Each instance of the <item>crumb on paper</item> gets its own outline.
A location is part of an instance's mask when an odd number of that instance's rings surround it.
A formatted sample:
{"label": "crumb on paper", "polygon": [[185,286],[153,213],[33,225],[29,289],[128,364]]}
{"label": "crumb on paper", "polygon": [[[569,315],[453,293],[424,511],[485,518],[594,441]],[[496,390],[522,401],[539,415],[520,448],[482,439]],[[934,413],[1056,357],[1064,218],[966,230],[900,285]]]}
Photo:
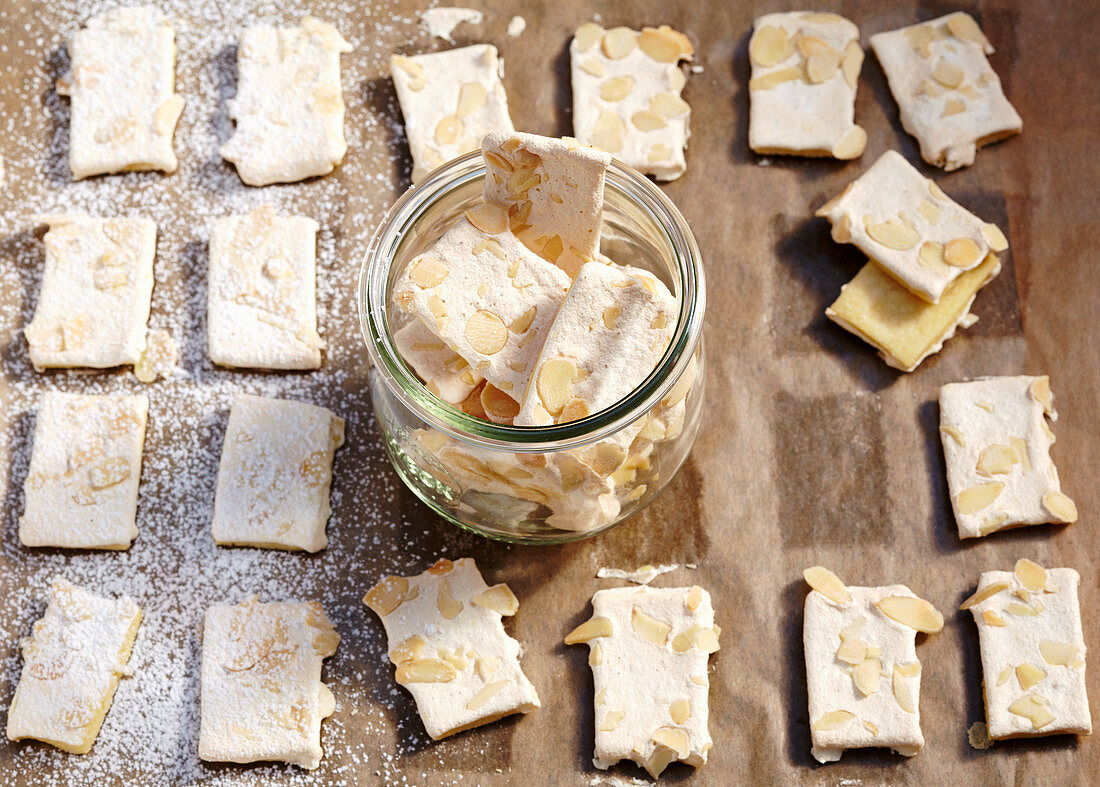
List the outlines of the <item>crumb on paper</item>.
{"label": "crumb on paper", "polygon": [[510,20],[507,27],[507,35],[510,37],[515,38],[521,35],[524,31],[526,29],[527,23],[524,17],[519,15],[515,15]]}
{"label": "crumb on paper", "polygon": [[675,570],[682,567],[678,564],[653,566],[649,564],[645,564],[632,571],[621,569],[602,567],[597,570],[597,578],[609,578],[622,579],[636,584],[647,585],[658,576]]}
{"label": "crumb on paper", "polygon": [[979,750],[984,750],[990,748],[993,744],[993,740],[989,737],[987,725],[983,722],[976,722],[969,727],[968,734],[969,742],[972,748]]}
{"label": "crumb on paper", "polygon": [[422,23],[427,27],[429,35],[434,38],[438,38],[454,44],[455,42],[452,36],[454,29],[463,22],[473,25],[480,24],[484,18],[483,12],[474,9],[457,7],[439,7],[424,10],[419,15]]}
{"label": "crumb on paper", "polygon": [[691,65],[690,69],[693,74],[698,74],[704,72],[704,66],[700,64],[696,63]]}

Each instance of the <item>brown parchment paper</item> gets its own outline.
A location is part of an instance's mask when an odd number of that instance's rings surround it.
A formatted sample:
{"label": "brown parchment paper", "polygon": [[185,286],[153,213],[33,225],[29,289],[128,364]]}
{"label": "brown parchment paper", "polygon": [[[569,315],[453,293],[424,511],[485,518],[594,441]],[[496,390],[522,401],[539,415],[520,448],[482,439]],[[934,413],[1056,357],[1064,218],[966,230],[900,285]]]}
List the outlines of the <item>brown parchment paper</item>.
{"label": "brown parchment paper", "polygon": [[[812,212],[890,147],[919,163],[916,145],[902,130],[881,69],[868,48],[856,116],[869,133],[867,152],[856,162],[755,157],[747,148],[747,40],[754,16],[800,6],[787,2],[463,2],[486,11],[484,24],[455,31],[458,43],[493,42],[500,48],[516,127],[543,134],[570,134],[569,36],[593,16],[606,26],[669,23],[695,41],[700,66],[684,92],[694,111],[687,175],[664,187],[691,223],[706,260],[708,373],[704,425],[689,461],[659,499],[641,515],[596,539],[561,547],[509,547],[466,534],[437,519],[404,488],[388,464],[366,392],[368,368],[352,295],[366,241],[387,207],[408,184],[409,162],[387,64],[388,55],[445,49],[418,28],[414,15],[427,3],[335,0],[288,4],[243,0],[165,2],[179,43],[178,88],[188,103],[176,137],[179,173],[119,175],[72,184],[66,167],[68,108],[51,87],[68,63],[62,39],[110,2],[26,2],[0,5],[0,148],[8,171],[0,197],[0,345],[4,506],[0,553],[0,708],[9,704],[22,663],[17,644],[43,610],[48,579],[59,573],[102,593],[132,595],[147,612],[132,664],[92,753],[81,758],[32,743],[0,742],[0,784],[593,784],[642,776],[628,764],[605,775],[592,767],[592,690],[585,649],[563,647],[562,636],[589,615],[590,594],[617,582],[594,578],[599,566],[697,564],[660,577],[655,585],[700,584],[712,592],[723,648],[712,660],[710,763],[697,772],[675,765],[665,780],[715,784],[1089,783],[1100,770],[1097,742],[1062,736],[970,749],[966,729],[983,718],[976,631],[968,613],[955,612],[985,569],[1010,568],[1019,556],[1079,569],[1086,641],[1100,653],[1100,485],[1096,414],[1100,408],[1100,280],[1092,247],[1098,227],[1100,7],[1092,3],[991,1],[968,5],[998,49],[991,59],[1024,123],[1024,134],[979,152],[975,166],[946,176],[921,164],[958,202],[1005,229],[1012,245],[1001,274],[976,300],[979,321],[911,375],[889,370],[866,345],[825,320],[823,310],[862,263],[853,246],[837,246]],[[337,713],[323,724],[324,761],[312,774],[283,765],[210,765],[197,761],[199,629],[206,605],[257,592],[265,599],[318,598],[344,638],[323,674],[337,696]],[[525,645],[524,668],[540,692],[543,709],[434,744],[426,737],[409,696],[393,683],[380,624],[358,599],[384,573],[418,573],[439,557],[474,556],[490,582],[508,581],[522,603],[508,630]],[[905,583],[945,613],[946,629],[920,643],[924,752],[910,760],[882,751],[848,752],[838,764],[817,767],[810,756],[801,632],[805,565],[828,565],[850,584]],[[152,326],[169,329],[181,346],[181,376],[142,387],[126,370],[94,375],[31,372],[22,331],[36,299],[43,258],[33,215],[63,208],[152,216],[160,227]],[[152,398],[136,542],[127,553],[25,550],[16,535],[38,394],[50,388],[99,392],[144,390]],[[1075,527],[1032,527],[960,544],[948,502],[935,401],[939,385],[979,374],[1049,373],[1060,414],[1054,458],[1082,517]],[[229,133],[223,100],[235,90],[235,41],[241,26],[258,21],[294,22],[306,10],[335,23],[357,49],[343,58],[348,160],[329,177],[261,190],[245,188],[216,152]],[[319,373],[275,375],[212,368],[204,353],[205,263],[210,221],[263,201],[319,219],[319,319],[330,349]],[[240,389],[328,405],[348,419],[348,445],[337,454],[329,548],[316,555],[217,548],[208,534],[216,467],[230,396]],[[821,6],[848,15],[868,35],[964,8],[968,3],[867,1]],[[513,13],[528,21],[520,38],[504,34]],[[1100,669],[1088,672],[1093,703],[1100,703]]]}

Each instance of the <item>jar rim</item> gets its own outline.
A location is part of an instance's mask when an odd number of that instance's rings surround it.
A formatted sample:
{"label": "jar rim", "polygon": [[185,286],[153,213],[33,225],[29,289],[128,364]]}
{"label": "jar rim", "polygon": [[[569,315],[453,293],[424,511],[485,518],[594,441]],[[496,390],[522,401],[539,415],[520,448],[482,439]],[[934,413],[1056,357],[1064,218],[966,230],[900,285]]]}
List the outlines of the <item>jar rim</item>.
{"label": "jar rim", "polygon": [[360,270],[357,297],[361,331],[371,357],[374,374],[380,375],[386,387],[423,421],[451,437],[476,446],[529,454],[580,448],[607,438],[634,422],[667,396],[689,365],[701,335],[705,308],[705,280],[702,259],[694,236],[677,207],[655,184],[632,168],[613,158],[606,174],[605,187],[624,194],[636,208],[641,208],[668,242],[679,278],[679,310],[675,330],[661,359],[644,381],[620,401],[583,419],[545,426],[514,426],[486,421],[469,415],[431,393],[399,353],[388,327],[388,284],[391,267],[406,236],[419,219],[435,202],[473,181],[484,179],[485,169],[480,149],[456,158],[431,173],[418,187],[408,189],[388,210],[371,239]]}

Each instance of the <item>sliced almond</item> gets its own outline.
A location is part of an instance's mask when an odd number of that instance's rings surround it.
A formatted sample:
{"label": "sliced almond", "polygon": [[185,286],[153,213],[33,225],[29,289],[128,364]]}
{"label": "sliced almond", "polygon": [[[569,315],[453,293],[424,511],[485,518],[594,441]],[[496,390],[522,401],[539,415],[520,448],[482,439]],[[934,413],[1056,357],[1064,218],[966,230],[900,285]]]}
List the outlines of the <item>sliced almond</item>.
{"label": "sliced almond", "polygon": [[504,616],[514,615],[518,610],[519,604],[518,600],[507,584],[500,583],[492,586],[474,596],[471,602],[475,605],[498,613]]}
{"label": "sliced almond", "polygon": [[957,38],[979,44],[982,48],[988,48],[990,43],[972,17],[962,12],[953,14],[947,18],[946,25],[948,31]]}
{"label": "sliced almond", "polygon": [[508,685],[508,681],[497,681],[483,686],[466,705],[466,709],[472,711],[478,710],[488,702],[501,691],[504,687]]}
{"label": "sliced almond", "polygon": [[670,716],[675,724],[680,725],[684,724],[691,716],[691,707],[689,699],[681,699],[672,702],[669,707]]}
{"label": "sliced almond", "polygon": [[647,614],[638,607],[634,606],[632,612],[631,620],[632,628],[644,639],[662,647],[667,643],[669,634],[672,626]]}
{"label": "sliced almond", "polygon": [[594,617],[576,627],[564,639],[565,644],[576,644],[586,642],[594,638],[610,636],[613,634],[613,625],[610,619],[602,617]]}
{"label": "sliced almond", "polygon": [[693,53],[693,47],[687,37],[667,26],[662,26],[658,28],[643,28],[638,40],[638,46],[644,53],[657,62],[666,63],[675,63],[682,59],[691,57]]}
{"label": "sliced almond", "polygon": [[831,149],[831,156],[840,160],[850,160],[859,157],[865,150],[867,139],[866,131],[860,126],[852,126]]}
{"label": "sliced almond", "polygon": [[749,54],[751,62],[762,67],[770,67],[780,62],[788,57],[793,53],[788,36],[783,28],[774,26],[764,26],[754,32],[749,44]]}
{"label": "sliced almond", "polygon": [[977,264],[982,258],[981,248],[974,240],[967,238],[957,238],[946,243],[944,247],[944,260],[950,265],[961,268],[969,268]]}
{"label": "sliced almond", "polygon": [[814,566],[803,570],[803,577],[812,589],[820,593],[833,602],[842,605],[848,604],[851,600],[851,595],[840,579],[832,572],[822,566]]}
{"label": "sliced almond", "polygon": [[662,143],[658,143],[651,147],[647,154],[647,162],[652,164],[667,160],[672,154],[672,150],[669,145]]}
{"label": "sliced almond", "polygon": [[942,614],[935,609],[933,605],[924,599],[908,596],[886,596],[873,604],[884,614],[897,622],[925,633],[936,633],[942,629],[944,621]]}
{"label": "sliced almond", "polygon": [[984,449],[979,456],[976,466],[976,472],[983,477],[989,478],[998,474],[1008,474],[1019,461],[1019,457],[1015,449],[1011,445],[994,444]]}
{"label": "sliced almond", "polygon": [[997,225],[990,223],[984,223],[981,228],[981,233],[992,251],[998,253],[1006,250],[1009,246],[1007,238]]}
{"label": "sliced almond", "polygon": [[463,607],[462,603],[454,598],[448,580],[443,580],[439,586],[437,594],[437,607],[441,615],[448,620],[455,618],[461,611]]}
{"label": "sliced almond", "polygon": [[1059,490],[1051,490],[1044,495],[1042,499],[1043,508],[1059,522],[1070,523],[1076,522],[1078,518],[1077,508],[1073,500]]}
{"label": "sliced almond", "polygon": [[1008,665],[1001,672],[996,681],[996,686],[1002,686],[1012,677],[1014,670],[1012,666]]}
{"label": "sliced almond", "polygon": [[1076,659],[1077,653],[1077,649],[1068,643],[1044,640],[1039,643],[1039,650],[1044,659],[1048,664],[1056,666],[1070,666]]}
{"label": "sliced almond", "polygon": [[877,737],[879,734],[879,728],[873,723],[867,720],[863,720],[863,723],[866,729],[872,733],[872,735]]}
{"label": "sliced almond", "polygon": [[803,79],[803,71],[795,66],[781,69],[750,79],[749,86],[750,91],[755,90],[767,90],[772,89],[785,82],[799,80]]}
{"label": "sliced almond", "polygon": [[592,137],[592,145],[609,153],[615,153],[622,149],[625,142],[626,128],[619,116],[608,110],[602,110],[593,128]]}
{"label": "sliced almond", "polygon": [[864,53],[858,41],[849,41],[845,48],[841,64],[841,68],[846,82],[850,88],[855,89],[864,58]]}
{"label": "sliced almond", "polygon": [[583,25],[576,30],[574,34],[575,43],[579,51],[586,51],[599,41],[601,40],[605,32],[601,26],[595,23],[590,22]]}
{"label": "sliced almond", "polygon": [[994,610],[985,610],[982,614],[982,618],[983,622],[990,626],[1003,627],[1007,626],[1007,622]]}
{"label": "sliced almond", "polygon": [[1037,616],[1042,608],[1033,606],[1016,602],[1013,602],[1006,605],[1004,609],[1007,613],[1018,616]]}
{"label": "sliced almond", "polygon": [[597,642],[592,644],[589,654],[588,661],[589,666],[600,666],[602,663],[602,649],[600,643]]}
{"label": "sliced almond", "polygon": [[1004,488],[1004,484],[1000,482],[992,482],[971,487],[958,494],[956,501],[956,510],[961,515],[973,514],[992,505]]}
{"label": "sliced almond", "polygon": [[1038,564],[1025,558],[1021,558],[1016,563],[1014,569],[1014,575],[1023,587],[1029,590],[1037,592],[1041,590],[1047,585],[1048,577],[1046,570]]}
{"label": "sliced almond", "polygon": [[906,680],[905,675],[900,672],[898,667],[895,666],[892,679],[892,688],[895,700],[903,711],[910,713],[916,713],[917,709],[916,704]]}
{"label": "sliced almond", "polygon": [[602,77],[606,75],[606,70],[602,62],[593,57],[582,61],[580,65],[581,70],[595,77]]}
{"label": "sliced almond", "polygon": [[403,686],[414,683],[442,683],[454,681],[458,674],[457,670],[448,662],[437,658],[425,658],[403,662],[397,666],[396,675],[396,681]]}
{"label": "sliced almond", "polygon": [[703,599],[703,589],[696,585],[690,588],[685,598],[685,605],[689,611],[695,611],[701,603]]}
{"label": "sliced almond", "polygon": [[500,317],[488,310],[480,310],[469,316],[464,329],[464,335],[471,348],[483,355],[492,355],[503,349],[507,341],[508,333],[507,329]]}
{"label": "sliced almond", "polygon": [[649,104],[650,110],[664,117],[671,118],[687,113],[691,107],[679,96],[674,93],[668,92],[657,94],[650,99]]}
{"label": "sliced almond", "polygon": [[966,610],[1011,587],[1011,583],[1007,581],[1000,581],[991,583],[981,588],[962,603],[959,610]]}
{"label": "sliced almond", "polygon": [[962,82],[965,75],[963,69],[957,64],[946,60],[940,59],[935,65],[932,70],[932,77],[940,84],[952,89],[957,88]]}
{"label": "sliced almond", "polygon": [[852,719],[856,718],[854,714],[845,710],[834,710],[825,714],[813,723],[812,727],[814,731],[822,732],[837,729]]}
{"label": "sliced almond", "polygon": [[480,656],[475,659],[475,665],[478,673],[482,680],[488,680],[495,672],[498,666],[499,661],[497,657],[493,656]]}
{"label": "sliced almond", "polygon": [[466,211],[465,216],[470,223],[482,232],[492,235],[500,234],[509,228],[509,217],[507,212],[499,206],[489,203],[483,203]]}
{"label": "sliced almond", "polygon": [[686,731],[681,729],[666,726],[658,728],[652,735],[652,741],[657,744],[664,746],[676,752],[678,756],[682,758],[688,756],[690,749],[690,742],[689,737]]}
{"label": "sliced almond", "polygon": [[898,220],[892,218],[878,223],[871,223],[866,226],[867,233],[873,240],[894,250],[908,250],[917,244],[920,239],[920,235],[917,231]]}
{"label": "sliced almond", "polygon": [[444,263],[436,258],[428,255],[423,255],[415,260],[409,268],[408,279],[418,286],[425,289],[437,286],[448,276],[448,270]]}
{"label": "sliced almond", "polygon": [[488,93],[484,86],[476,82],[469,82],[463,84],[460,88],[456,115],[460,118],[466,117],[479,111],[486,105]]}
{"label": "sliced almond", "polygon": [[389,658],[394,664],[398,664],[408,661],[415,660],[421,658],[427,643],[425,639],[417,634],[406,639],[389,651]]}
{"label": "sliced almond", "polygon": [[941,426],[939,431],[951,437],[957,444],[961,448],[965,447],[965,443],[960,431],[950,426]]}
{"label": "sliced almond", "polygon": [[446,146],[452,145],[456,142],[463,131],[463,125],[461,120],[457,116],[449,115],[440,120],[435,129],[434,138],[439,145]]}
{"label": "sliced almond", "polygon": [[536,391],[543,406],[551,416],[559,415],[568,401],[572,396],[572,384],[577,372],[577,368],[571,359],[558,357],[550,359],[544,363],[538,373],[536,384]]}
{"label": "sliced almond", "polygon": [[480,396],[482,407],[489,419],[496,423],[511,423],[518,414],[520,409],[520,403],[499,388],[487,382],[482,389]]}
{"label": "sliced almond", "polygon": [[1032,664],[1026,662],[1015,667],[1015,674],[1022,689],[1026,691],[1041,681],[1046,677],[1046,672],[1040,668]]}
{"label": "sliced almond", "polygon": [[841,56],[835,49],[813,53],[806,61],[806,74],[808,81],[812,84],[820,84],[832,78],[840,68]]}
{"label": "sliced almond", "polygon": [[882,665],[880,660],[869,658],[854,667],[852,674],[853,683],[863,696],[869,696],[877,691]]}
{"label": "sliced almond", "polygon": [[1007,707],[1010,713],[1026,718],[1032,723],[1034,729],[1039,729],[1049,724],[1055,720],[1053,713],[1049,709],[1047,700],[1039,695],[1031,694],[1020,698]]}
{"label": "sliced almond", "polygon": [[603,720],[599,726],[599,730],[605,732],[611,732],[617,729],[625,715],[625,711],[613,710],[606,713]]}
{"label": "sliced almond", "polygon": [[631,123],[639,130],[643,132],[648,132],[662,129],[667,126],[667,121],[664,116],[650,110],[642,110],[631,115]]}
{"label": "sliced almond", "polygon": [[1015,450],[1021,464],[1023,472],[1027,473],[1031,472],[1032,468],[1028,451],[1028,446],[1025,439],[1017,437],[1011,437],[1008,442]]}
{"label": "sliced almond", "polygon": [[966,108],[964,103],[960,99],[951,98],[946,101],[940,117],[947,117],[964,112]]}
{"label": "sliced almond", "polygon": [[852,665],[857,665],[866,660],[868,653],[868,644],[861,638],[853,636],[843,637],[841,643],[837,651],[836,658],[840,661]]}
{"label": "sliced almond", "polygon": [[635,82],[634,78],[628,75],[611,78],[601,83],[599,90],[600,98],[605,101],[612,102],[620,101],[626,98],[634,88]]}
{"label": "sliced almond", "polygon": [[935,39],[935,29],[930,25],[922,25],[908,28],[904,30],[904,36],[911,47],[923,58],[928,58],[931,54],[931,44]]}
{"label": "sliced almond", "polygon": [[415,596],[416,586],[412,586],[412,590],[410,594],[410,584],[406,577],[396,576],[388,576],[383,579],[370,590],[363,598],[363,602],[377,614],[383,617],[393,612],[405,601]]}
{"label": "sliced almond", "polygon": [[936,205],[928,200],[921,200],[917,210],[925,220],[934,225],[939,222],[942,213],[940,208]]}
{"label": "sliced almond", "polygon": [[604,53],[609,59],[615,60],[624,58],[636,48],[638,36],[634,31],[626,27],[616,27],[606,32],[603,37],[601,45]]}

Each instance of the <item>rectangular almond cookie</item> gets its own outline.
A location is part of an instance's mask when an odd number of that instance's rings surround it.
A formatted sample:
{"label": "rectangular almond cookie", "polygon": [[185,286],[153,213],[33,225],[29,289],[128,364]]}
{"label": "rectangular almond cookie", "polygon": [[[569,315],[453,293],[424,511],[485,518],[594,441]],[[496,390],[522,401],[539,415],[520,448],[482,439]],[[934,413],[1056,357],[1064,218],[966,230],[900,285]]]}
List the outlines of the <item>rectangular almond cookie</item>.
{"label": "rectangular almond cookie", "polygon": [[943,628],[943,615],[904,585],[873,587],[845,587],[836,575],[819,565],[805,570],[804,577],[812,589],[806,598],[803,630],[810,719],[813,757],[821,763],[838,761],[847,748],[885,747],[905,756],[915,756],[924,746],[919,713],[921,665],[915,653],[916,632],[935,633]]}
{"label": "rectangular almond cookie", "polygon": [[845,285],[836,301],[825,310],[827,317],[873,346],[888,366],[910,373],[927,357],[938,352],[959,328],[969,327],[978,319],[969,312],[978,291],[1000,272],[1001,266],[996,255],[990,253],[978,267],[965,272],[946,290],[938,303],[932,304],[914,295],[875,263],[867,263],[851,282]]}
{"label": "rectangular almond cookie", "polygon": [[652,276],[631,275],[631,270],[601,263],[588,263],[581,268],[547,333],[516,421],[516,425],[542,425],[576,420],[598,412],[621,400],[643,382],[656,367],[670,339],[678,317],[678,302],[662,284]]}
{"label": "rectangular almond cookie", "polygon": [[316,236],[319,226],[313,219],[300,216],[277,216],[272,206],[264,205],[244,215],[234,215],[215,221],[211,235],[208,280],[207,326],[209,355],[214,363],[226,366],[278,370],[315,369],[320,368],[323,343],[317,331],[316,300]]}
{"label": "rectangular almond cookie", "polygon": [[429,391],[450,404],[459,405],[466,400],[483,379],[480,375],[474,372],[463,358],[452,350],[419,319],[412,317],[406,324],[393,333],[394,343],[402,357],[424,382]]}
{"label": "rectangular almond cookie", "polygon": [[511,231],[530,249],[575,277],[582,264],[597,260],[599,253],[605,174],[611,158],[608,153],[580,144],[571,138],[557,139],[522,133],[494,132],[483,138],[482,149],[486,164],[484,187],[485,202],[503,207],[508,213]]}
{"label": "rectangular almond cookie", "polygon": [[1004,95],[1000,81],[985,56],[995,50],[972,17],[961,11],[931,21],[872,36],[869,41],[886,74],[891,91],[899,107],[902,126],[918,141],[924,161],[949,171],[973,164],[977,148],[1020,132],[1023,121]]}
{"label": "rectangular almond cookie", "polygon": [[756,153],[811,156],[830,156],[840,159],[854,159],[863,153],[867,139],[865,130],[853,122],[858,78],[864,58],[857,25],[834,13],[797,12],[767,14],[756,19],[749,47],[749,56],[752,69],[749,85],[750,104],[749,145]]}
{"label": "rectangular almond cookie", "polygon": [[315,552],[327,547],[326,524],[332,510],[329,499],[334,452],[344,443],[344,420],[325,408],[301,402],[241,394],[233,399],[219,466],[212,531],[216,544],[247,546]]}
{"label": "rectangular almond cookie", "polygon": [[56,578],[51,582],[49,603],[43,616],[34,625],[32,635],[21,642],[24,667],[8,712],[7,737],[11,740],[35,739],[75,754],[87,754],[95,741],[127,664],[142,618],[141,609],[128,597],[117,600],[96,596],[62,578]]}
{"label": "rectangular almond cookie", "polygon": [[682,761],[696,768],[706,764],[712,742],[708,727],[708,656],[719,649],[720,628],[715,623],[710,594],[698,586],[687,588],[624,587],[600,590],[592,597],[593,617],[566,635],[565,644],[587,643],[593,677],[595,716],[595,753],[593,764],[604,771],[622,759],[631,759],[656,779],[671,762]]}
{"label": "rectangular almond cookie", "polygon": [[69,161],[74,180],[100,174],[140,170],[175,172],[179,164],[172,148],[172,137],[184,105],[182,97],[174,92],[175,48],[174,32],[161,11],[151,6],[116,8],[90,17],[85,28],[74,34],[68,45],[72,71],[57,84],[58,93],[71,98]]}
{"label": "rectangular almond cookie", "polygon": [[896,151],[886,151],[875,164],[837,196],[818,209],[815,215],[827,218],[832,225],[832,238],[840,243],[852,243],[917,296],[936,304],[945,291],[961,274],[978,266],[989,253],[1000,253],[1008,248],[1008,241],[998,226],[983,221],[953,201],[932,181],[926,178]]}
{"label": "rectangular almond cookie", "polygon": [[571,282],[567,273],[533,253],[509,231],[506,212],[497,206],[483,205],[471,211],[440,238],[430,250],[410,262],[399,275],[392,291],[396,304],[417,317],[470,364],[473,371],[510,396],[521,398],[549,327],[559,309]]}
{"label": "rectangular almond cookie", "polygon": [[236,97],[227,102],[229,115],[236,123],[235,133],[221,149],[221,156],[235,165],[242,182],[254,186],[300,181],[307,178],[329,174],[343,159],[347,150],[343,128],[345,110],[340,79],[340,54],[353,51],[333,25],[308,16],[297,27],[252,26],[242,32],[238,53],[238,81]]}
{"label": "rectangular almond cookie", "polygon": [[487,586],[472,558],[461,558],[453,562],[443,558],[419,576],[386,576],[364,596],[363,602],[377,614],[385,627],[390,661],[396,665],[396,681],[412,694],[427,732],[435,740],[518,713],[528,714],[541,706],[536,691],[523,672],[519,661],[521,645],[506,633],[501,618],[517,613],[519,602],[506,584]]}
{"label": "rectangular almond cookie", "polygon": [[317,769],[323,754],[320,742],[320,722],[335,712],[335,697],[321,679],[323,660],[334,654],[340,639],[319,602],[260,603],[255,595],[239,605],[213,605],[207,609],[202,637],[201,706],[199,757],[204,761],[246,763],[271,760],[291,763],[306,769]]}
{"label": "rectangular almond cookie", "polygon": [[622,26],[606,31],[596,23],[587,23],[577,29],[570,45],[574,133],[579,141],[608,152],[627,165],[663,181],[677,179],[687,170],[684,155],[689,135],[690,106],[680,97],[687,78],[679,63],[694,58],[693,46],[686,36],[666,26],[645,28],[640,32]]}
{"label": "rectangular almond cookie", "polygon": [[944,385],[940,390],[940,432],[944,450],[948,484],[960,538],[973,538],[1011,527],[1047,523],[1072,523],[1078,519],[1075,503],[1061,491],[1057,470],[1049,454],[1055,439],[1046,418],[1057,419],[1047,376],[984,377],[973,381]]}
{"label": "rectangular almond cookie", "polygon": [[138,362],[146,343],[146,325],[150,312],[157,227],[152,220],[141,218],[98,218],[80,214],[65,214],[41,218],[50,227],[43,239],[46,253],[41,287],[33,319],[24,329],[34,368],[67,367],[109,368]]}
{"label": "rectangular almond cookie", "polygon": [[483,136],[494,131],[512,132],[514,128],[509,114],[506,94],[502,81],[503,63],[493,45],[475,45],[436,53],[411,56],[393,55],[390,61],[390,70],[401,108],[413,163],[412,182],[419,182],[426,174],[458,156],[479,149]]}
{"label": "rectangular almond cookie", "polygon": [[24,512],[19,521],[19,537],[24,546],[94,549],[128,549],[137,535],[136,510],[149,401],[145,395],[82,395],[50,391],[42,394],[36,419],[30,467],[24,485]]}
{"label": "rectangular almond cookie", "polygon": [[978,628],[988,735],[995,740],[1066,733],[1090,734],[1092,729],[1086,684],[1086,646],[1083,636],[1078,596],[1079,574],[1071,568],[1046,569],[1024,558],[1017,562],[1014,571],[982,572],[976,593],[961,606],[971,610]]}

